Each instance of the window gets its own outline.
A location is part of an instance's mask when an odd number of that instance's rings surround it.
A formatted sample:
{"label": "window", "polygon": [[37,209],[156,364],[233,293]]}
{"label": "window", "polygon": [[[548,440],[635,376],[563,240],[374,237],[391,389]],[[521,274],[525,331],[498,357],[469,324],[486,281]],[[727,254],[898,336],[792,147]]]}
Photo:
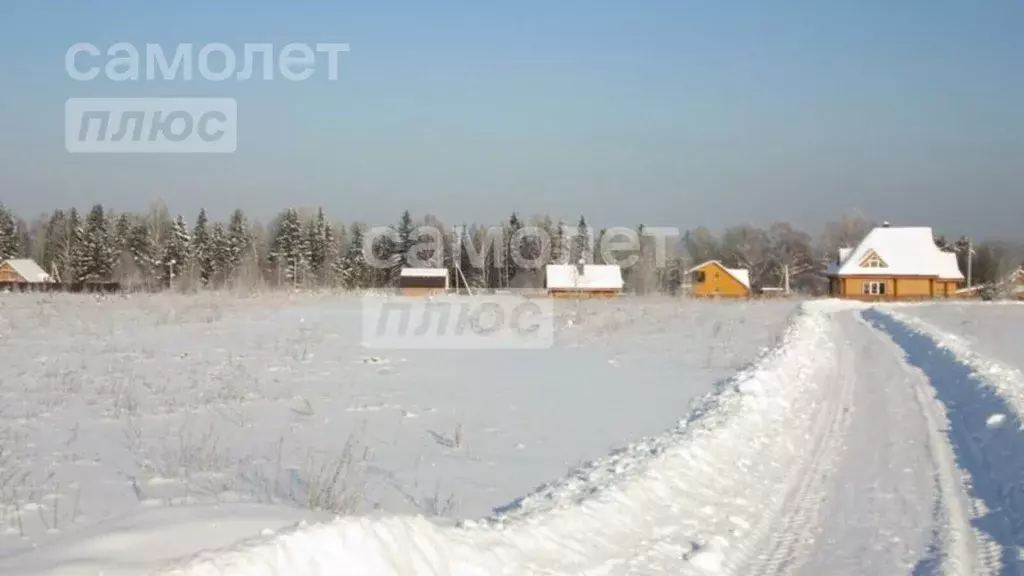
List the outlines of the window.
{"label": "window", "polygon": [[697,271],[694,275],[694,282],[699,284],[703,284],[706,280],[704,271]]}
{"label": "window", "polygon": [[863,267],[870,268],[884,268],[885,264],[881,260],[881,259],[876,256],[872,256],[872,257],[866,260]]}
{"label": "window", "polygon": [[861,261],[861,267],[868,268],[886,268],[887,264],[873,251],[870,251]]}
{"label": "window", "polygon": [[886,292],[886,282],[872,281],[874,282],[863,282],[863,295],[884,295]]}

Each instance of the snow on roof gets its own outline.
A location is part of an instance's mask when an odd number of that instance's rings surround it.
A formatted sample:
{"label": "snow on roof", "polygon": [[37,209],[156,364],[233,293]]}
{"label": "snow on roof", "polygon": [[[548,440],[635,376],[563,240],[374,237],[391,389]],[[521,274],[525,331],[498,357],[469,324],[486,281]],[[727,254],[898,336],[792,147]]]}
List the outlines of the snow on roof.
{"label": "snow on roof", "polygon": [[448,270],[444,268],[402,268],[400,274],[401,277],[415,277],[419,278],[428,277],[448,277]]}
{"label": "snow on roof", "polygon": [[620,290],[623,286],[623,280],[620,265],[585,265],[582,276],[578,273],[577,266],[566,264],[555,264],[545,266],[546,282],[546,288],[551,289]]}
{"label": "snow on roof", "polygon": [[[956,254],[942,251],[935,245],[933,232],[930,227],[879,227],[874,229],[853,249],[845,253],[841,248],[839,263],[830,264],[828,274],[841,276],[856,275],[916,276],[937,277],[944,280],[964,280],[963,276],[959,269]],[[885,266],[880,268],[862,266],[863,260],[873,252],[884,262]]]}
{"label": "snow on roof", "polygon": [[33,260],[29,259],[12,259],[2,262],[8,265],[20,276],[28,282],[51,282],[52,278]]}
{"label": "snow on roof", "polygon": [[749,271],[745,269],[728,268],[720,260],[710,260],[693,267],[687,271],[687,275],[708,265],[715,264],[727,272],[731,276],[749,290],[751,287],[749,276]]}

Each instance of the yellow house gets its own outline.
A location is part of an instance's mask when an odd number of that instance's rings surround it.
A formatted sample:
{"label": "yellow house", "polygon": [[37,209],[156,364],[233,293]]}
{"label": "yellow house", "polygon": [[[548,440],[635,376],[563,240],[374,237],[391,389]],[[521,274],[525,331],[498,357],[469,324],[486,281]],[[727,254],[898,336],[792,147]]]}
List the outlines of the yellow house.
{"label": "yellow house", "polygon": [[748,270],[727,268],[720,261],[712,260],[698,265],[687,271],[687,275],[692,279],[692,295],[698,297],[720,297],[743,298],[750,297],[751,289]]}
{"label": "yellow house", "polygon": [[837,297],[876,300],[945,298],[953,296],[964,279],[955,254],[942,251],[935,244],[931,227],[891,227],[887,224],[872,230],[855,248],[842,248],[827,270],[830,294]]}

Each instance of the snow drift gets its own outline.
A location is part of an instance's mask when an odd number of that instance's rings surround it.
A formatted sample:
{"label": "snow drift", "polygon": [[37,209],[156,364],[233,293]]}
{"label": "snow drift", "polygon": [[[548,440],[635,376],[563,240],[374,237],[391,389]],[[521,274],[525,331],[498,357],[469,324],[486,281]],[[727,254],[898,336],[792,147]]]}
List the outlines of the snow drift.
{"label": "snow drift", "polygon": [[281,532],[201,554],[165,568],[160,574],[186,576],[290,574],[295,576],[350,575],[451,575],[580,573],[584,571],[638,573],[667,570],[677,573],[728,573],[741,566],[750,549],[767,531],[773,513],[793,481],[791,465],[805,454],[811,417],[825,400],[824,386],[834,374],[836,351],[828,316],[835,303],[806,303],[788,330],[781,345],[729,380],[695,407],[690,418],[665,434],[640,441],[531,494],[497,517],[445,527],[421,517],[350,517],[316,525],[301,525]]}

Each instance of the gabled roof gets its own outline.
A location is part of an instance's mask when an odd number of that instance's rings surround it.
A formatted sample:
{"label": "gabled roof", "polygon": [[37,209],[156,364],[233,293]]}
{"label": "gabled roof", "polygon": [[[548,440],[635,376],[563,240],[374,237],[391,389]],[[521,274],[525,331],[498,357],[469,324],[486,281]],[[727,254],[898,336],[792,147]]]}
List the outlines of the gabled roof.
{"label": "gabled roof", "polygon": [[[879,227],[874,229],[853,249],[840,249],[838,262],[834,261],[830,263],[827,274],[833,276],[879,275],[888,276],[912,276],[935,277],[945,280],[964,280],[963,276],[959,269],[956,254],[942,251],[935,244],[931,227]],[[862,267],[863,260],[873,251],[887,264],[885,268]]]}
{"label": "gabled roof", "polygon": [[613,290],[621,290],[624,284],[620,265],[584,265],[583,274],[579,275],[577,266],[566,264],[554,264],[545,266],[546,286],[549,289]]}
{"label": "gabled roof", "polygon": [[740,269],[728,268],[720,260],[710,260],[695,266],[686,272],[688,275],[709,265],[714,264],[726,271],[731,276],[750,291],[751,287],[749,276],[749,271],[745,269]]}
{"label": "gabled roof", "polygon": [[400,274],[401,277],[411,277],[422,278],[426,277],[437,278],[441,277],[448,278],[448,270],[444,268],[402,268]]}
{"label": "gabled roof", "polygon": [[29,259],[11,259],[3,262],[2,264],[7,264],[20,276],[28,282],[53,282],[52,278],[33,260]]}

